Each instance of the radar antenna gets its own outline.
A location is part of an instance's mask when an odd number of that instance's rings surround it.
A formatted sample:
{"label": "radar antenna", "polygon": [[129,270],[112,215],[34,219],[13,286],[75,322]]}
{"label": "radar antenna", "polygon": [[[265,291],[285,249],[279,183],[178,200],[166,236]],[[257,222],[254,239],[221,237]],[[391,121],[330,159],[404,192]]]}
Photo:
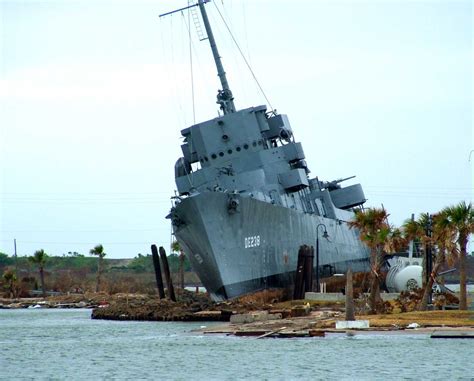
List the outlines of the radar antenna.
{"label": "radar antenna", "polygon": [[214,59],[220,81],[222,86],[222,90],[218,90],[217,98],[217,102],[225,115],[236,111],[232,92],[230,89],[227,79],[217,47],[217,46],[205,8],[205,4],[211,0],[198,0],[198,3],[173,11],[160,15],[161,17],[181,11],[194,7],[199,6],[206,31]]}

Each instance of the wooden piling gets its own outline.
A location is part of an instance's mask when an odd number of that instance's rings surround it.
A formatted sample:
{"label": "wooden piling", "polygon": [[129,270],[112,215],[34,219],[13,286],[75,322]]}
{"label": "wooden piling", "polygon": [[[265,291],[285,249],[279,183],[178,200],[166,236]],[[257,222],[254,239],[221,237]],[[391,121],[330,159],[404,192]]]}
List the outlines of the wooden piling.
{"label": "wooden piling", "polygon": [[305,262],[304,275],[305,273],[304,282],[305,286],[304,289],[305,292],[310,292],[312,291],[313,283],[313,273],[314,251],[314,247],[312,246],[306,246],[305,249]]}
{"label": "wooden piling", "polygon": [[160,246],[159,250],[160,256],[162,262],[166,280],[167,284],[168,294],[170,300],[175,301],[176,301],[176,297],[175,295],[171,277],[168,263],[165,249],[164,248]]}
{"label": "wooden piling", "polygon": [[304,247],[305,245],[301,246],[300,247],[298,253],[297,265],[295,277],[295,281],[293,299],[297,300],[298,299],[302,299],[303,295],[304,277],[304,268],[305,262],[304,251]]}
{"label": "wooden piling", "polygon": [[151,247],[153,263],[155,272],[155,276],[158,290],[159,296],[160,299],[164,299],[165,295],[161,270],[158,254],[158,251],[156,245],[152,244]]}

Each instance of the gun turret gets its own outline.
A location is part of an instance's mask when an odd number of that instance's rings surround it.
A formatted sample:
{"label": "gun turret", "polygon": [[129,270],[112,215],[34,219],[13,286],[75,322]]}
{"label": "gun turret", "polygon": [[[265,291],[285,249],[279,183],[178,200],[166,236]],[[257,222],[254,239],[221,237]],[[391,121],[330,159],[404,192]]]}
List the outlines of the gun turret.
{"label": "gun turret", "polygon": [[352,176],[335,180],[331,181],[324,181],[320,182],[320,185],[321,189],[327,189],[331,191],[334,190],[339,189],[341,188],[340,183],[345,181],[357,177],[355,176],[356,175]]}

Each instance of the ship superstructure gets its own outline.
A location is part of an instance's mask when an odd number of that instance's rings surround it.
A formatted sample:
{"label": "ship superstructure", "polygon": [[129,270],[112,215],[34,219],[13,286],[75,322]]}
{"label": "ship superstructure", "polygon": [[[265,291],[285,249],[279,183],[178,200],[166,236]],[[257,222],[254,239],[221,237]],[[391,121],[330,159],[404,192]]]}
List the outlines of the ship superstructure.
{"label": "ship superstructure", "polygon": [[320,225],[324,226],[329,238],[320,240],[320,252],[317,273],[322,276],[344,271],[350,266],[353,271],[365,271],[368,266],[368,251],[360,241],[356,230],[349,228],[346,222],[352,219],[354,208],[361,207],[366,200],[360,183],[342,188],[340,183],[344,180],[328,181],[308,177],[310,173],[301,142],[295,141],[288,117],[268,109],[264,105],[236,110],[233,96],[226,77],[207,16],[203,0],[194,5],[199,7],[214,57],[222,88],[218,93],[217,100],[223,115],[181,130],[184,141],[181,147],[183,155],[175,164],[175,178],[179,196],[175,198],[175,204],[170,213],[174,234],[188,256],[193,268],[212,297],[217,300],[231,298],[267,287],[288,287],[292,282],[296,268],[298,248],[303,244],[314,245]]}

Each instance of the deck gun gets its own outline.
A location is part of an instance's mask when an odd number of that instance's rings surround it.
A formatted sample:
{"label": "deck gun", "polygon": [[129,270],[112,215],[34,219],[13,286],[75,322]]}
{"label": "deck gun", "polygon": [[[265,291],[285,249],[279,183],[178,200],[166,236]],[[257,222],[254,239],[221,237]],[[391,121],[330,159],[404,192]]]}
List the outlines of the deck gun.
{"label": "deck gun", "polygon": [[342,188],[341,187],[339,184],[345,181],[357,177],[355,176],[356,175],[352,176],[335,180],[331,181],[320,181],[320,188],[323,189],[327,189],[330,191],[338,189]]}

